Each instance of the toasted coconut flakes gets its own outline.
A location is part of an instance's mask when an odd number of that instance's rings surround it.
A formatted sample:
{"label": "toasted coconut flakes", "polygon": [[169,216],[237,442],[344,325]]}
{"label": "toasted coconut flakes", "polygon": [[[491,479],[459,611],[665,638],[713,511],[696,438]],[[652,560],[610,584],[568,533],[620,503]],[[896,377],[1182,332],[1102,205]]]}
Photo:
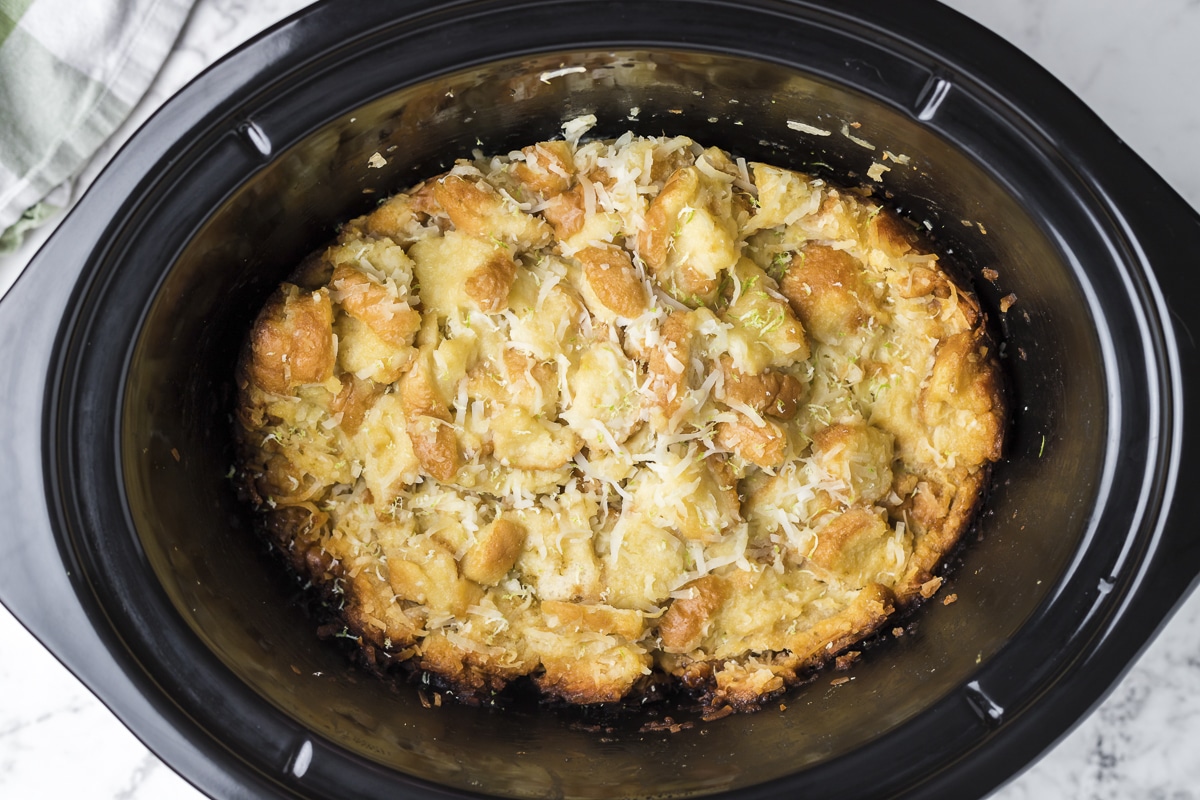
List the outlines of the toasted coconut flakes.
{"label": "toasted coconut flakes", "polygon": [[871,180],[880,182],[884,173],[888,172],[891,168],[879,162],[873,162],[871,167],[867,170],[867,175]]}
{"label": "toasted coconut flakes", "polygon": [[563,124],[562,129],[565,139],[572,144],[577,144],[582,136],[584,135],[596,125],[597,119],[594,114],[587,114],[571,119]]}
{"label": "toasted coconut flakes", "polygon": [[831,131],[801,122],[792,120],[787,120],[787,128],[800,132],[823,137],[831,135]]}
{"label": "toasted coconut flakes", "polygon": [[[841,130],[842,135],[852,142],[864,148],[874,151],[877,148],[871,143],[850,133],[851,124],[843,123]],[[857,123],[853,127],[860,127]]]}
{"label": "toasted coconut flakes", "polygon": [[581,66],[575,66],[573,67],[565,67],[554,70],[542,72],[539,76],[539,80],[543,83],[548,84],[555,78],[571,74],[586,73],[588,68]]}
{"label": "toasted coconut flakes", "polygon": [[920,585],[920,594],[923,598],[927,599],[933,596],[941,586],[943,581],[941,577],[935,577]]}

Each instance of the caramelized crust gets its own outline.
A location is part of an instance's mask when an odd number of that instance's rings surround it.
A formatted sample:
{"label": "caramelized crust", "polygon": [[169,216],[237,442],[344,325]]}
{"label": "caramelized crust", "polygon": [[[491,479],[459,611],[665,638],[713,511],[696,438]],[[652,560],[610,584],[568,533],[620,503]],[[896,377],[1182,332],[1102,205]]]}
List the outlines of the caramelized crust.
{"label": "caramelized crust", "polygon": [[617,316],[635,318],[641,315],[648,307],[646,292],[633,265],[630,255],[623,249],[611,246],[602,248],[591,246],[578,251],[574,256],[582,264],[587,285],[603,306]]}
{"label": "caramelized crust", "polygon": [[449,218],[455,229],[481,239],[524,248],[544,243],[550,236],[549,228],[544,221],[521,210],[485,183],[471,181],[453,174],[433,183],[433,196]]}
{"label": "caramelized crust", "polygon": [[483,310],[489,312],[499,311],[506,307],[509,292],[516,275],[516,264],[502,251],[495,251],[491,256],[466,277],[465,290],[468,296]]}
{"label": "caramelized crust", "polygon": [[370,328],[382,340],[395,347],[403,347],[409,345],[420,326],[420,314],[405,303],[397,302],[398,298],[381,285],[362,272],[345,263],[339,263],[334,270],[330,285],[341,297],[340,305],[343,310]]}
{"label": "caramelized crust", "polygon": [[513,165],[513,176],[532,192],[544,198],[548,198],[561,194],[570,188],[574,174],[573,154],[567,141],[554,141],[535,144],[522,149],[523,161],[517,162]]}
{"label": "caramelized crust", "polygon": [[783,465],[787,459],[787,440],[784,430],[776,423],[769,420],[755,421],[743,414],[735,412],[737,418],[733,421],[722,421],[717,423],[715,442],[721,448],[762,469],[772,469]]}
{"label": "caramelized crust", "polygon": [[338,418],[338,423],[349,436],[356,433],[364,418],[382,392],[383,388],[369,379],[363,380],[352,374],[343,374],[340,378],[342,388],[329,404],[333,416]]}
{"label": "caramelized crust", "polygon": [[927,427],[935,432],[934,441],[949,451],[960,453],[969,462],[995,461],[1000,457],[1004,428],[1004,408],[997,375],[987,357],[988,346],[981,330],[959,332],[947,337],[937,346],[931,377],[920,398],[921,415]]}
{"label": "caramelized crust", "polygon": [[776,370],[767,370],[758,375],[749,375],[736,368],[729,356],[721,356],[720,363],[723,374],[723,382],[716,396],[724,402],[745,405],[757,412],[783,420],[790,420],[795,416],[805,395],[805,386],[799,379],[792,375]]}
{"label": "caramelized crust", "polygon": [[247,372],[249,381],[266,391],[285,395],[300,385],[320,383],[332,377],[335,355],[332,325],[333,317],[328,291],[323,290],[304,294],[295,285],[285,285],[271,300],[260,315],[255,325],[250,346]]}
{"label": "caramelized crust", "polygon": [[585,210],[584,191],[581,185],[577,185],[572,189],[553,196],[546,203],[542,216],[553,226],[555,238],[562,240],[567,240],[573,237],[582,230],[586,217]]}
{"label": "caramelized crust", "polygon": [[662,287],[675,298],[687,302],[711,303],[714,299],[720,286],[720,273],[732,266],[736,259],[736,225],[731,217],[731,193],[725,181],[709,179],[695,165],[678,169],[667,181],[645,212],[645,225],[638,237],[639,253]]}
{"label": "caramelized crust", "polygon": [[797,250],[779,286],[808,333],[823,343],[834,344],[856,331],[878,313],[871,288],[867,285],[864,265],[848,252],[810,242]]}
{"label": "caramelized crust", "polygon": [[663,644],[664,651],[670,653],[687,653],[699,647],[716,611],[726,599],[726,589],[719,576],[709,574],[693,581],[684,587],[682,595],[671,603],[659,624],[658,632]]}
{"label": "caramelized crust", "polygon": [[503,518],[498,518],[481,530],[474,544],[469,547],[462,560],[462,572],[464,577],[485,586],[497,584],[514,566],[521,552],[526,536],[526,530],[519,524]]}
{"label": "caramelized crust", "polygon": [[239,469],[268,536],[296,572],[324,590],[344,635],[358,640],[372,664],[407,659],[462,695],[484,698],[523,677],[551,697],[582,704],[615,702],[641,690],[654,672],[675,676],[715,714],[753,710],[884,625],[891,614],[934,596],[943,582],[936,570],[978,510],[990,464],[1001,456],[1007,417],[1000,375],[980,310],[903,220],[862,196],[780,167],[743,162],[684,138],[629,138],[611,142],[541,141],[507,157],[464,161],[344,225],[335,244],[307,259],[268,302],[249,333],[239,368]]}

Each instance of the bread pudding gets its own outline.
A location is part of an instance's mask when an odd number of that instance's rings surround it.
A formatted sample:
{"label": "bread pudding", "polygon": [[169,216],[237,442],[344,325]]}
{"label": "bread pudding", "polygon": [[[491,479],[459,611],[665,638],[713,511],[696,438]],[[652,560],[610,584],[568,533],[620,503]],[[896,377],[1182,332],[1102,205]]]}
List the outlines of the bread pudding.
{"label": "bread pudding", "polygon": [[1006,418],[999,370],[978,305],[908,223],[869,196],[796,171],[744,160],[681,136],[580,142],[581,126],[566,126],[567,136],[494,158],[478,153],[343,225],[335,243],[306,260],[272,296],[253,325],[238,370],[239,473],[270,539],[302,578],[325,591],[340,628],[375,664],[405,662],[466,697],[488,697],[516,679],[530,679],[546,697],[581,704],[618,702],[664,676],[674,676],[710,709],[752,710],[938,590],[937,568],[971,521],[1004,438]]}

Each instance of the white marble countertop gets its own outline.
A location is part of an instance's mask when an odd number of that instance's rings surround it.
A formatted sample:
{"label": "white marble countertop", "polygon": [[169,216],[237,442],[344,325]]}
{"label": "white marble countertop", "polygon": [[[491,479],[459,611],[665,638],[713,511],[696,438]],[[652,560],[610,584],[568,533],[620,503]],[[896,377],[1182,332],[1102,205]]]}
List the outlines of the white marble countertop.
{"label": "white marble countertop", "polygon": [[[1010,39],[1072,88],[1195,207],[1200,209],[1200,53],[1200,0],[1007,0],[947,0],[948,4]],[[994,795],[1000,800],[1047,798],[1102,800],[1190,800],[1200,795],[1200,595],[1195,593],[1102,705],[1036,764]],[[0,797],[13,799],[70,797],[121,800],[199,799],[201,795],[152,754],[0,606]],[[306,5],[305,0],[200,0],[165,68],[136,113],[77,180],[76,195],[84,189],[117,148],[152,111],[202,69],[262,29]],[[0,258],[0,294],[53,228],[53,223],[31,237],[15,255]]]}

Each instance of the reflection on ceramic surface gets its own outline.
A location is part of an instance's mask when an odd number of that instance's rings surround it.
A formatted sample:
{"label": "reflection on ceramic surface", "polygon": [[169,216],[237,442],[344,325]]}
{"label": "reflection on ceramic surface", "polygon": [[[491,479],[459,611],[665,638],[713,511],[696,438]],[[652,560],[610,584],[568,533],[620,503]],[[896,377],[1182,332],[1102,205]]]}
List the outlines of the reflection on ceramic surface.
{"label": "reflection on ceramic surface", "polygon": [[[1200,1],[1158,0],[1152,5],[1119,0],[950,0],[950,4],[1014,42],[1077,92],[1197,209],[1200,204],[1200,107],[1191,84],[1200,72],[1200,53],[1193,44],[1200,35]],[[1102,705],[1037,764],[994,795],[1002,800],[1054,797],[1105,800],[1134,798],[1184,800],[1200,796],[1200,762],[1193,753],[1200,734],[1200,593],[1190,599]],[[0,607],[0,798],[86,797],[131,800],[167,798],[198,799],[201,795],[159,761]],[[199,71],[260,30],[307,4],[299,0],[260,0],[250,8],[238,0],[200,0],[170,60],[138,110],[75,183],[79,195],[117,148],[151,112]],[[50,232],[47,228],[31,238],[16,255],[0,259],[0,292]]]}

